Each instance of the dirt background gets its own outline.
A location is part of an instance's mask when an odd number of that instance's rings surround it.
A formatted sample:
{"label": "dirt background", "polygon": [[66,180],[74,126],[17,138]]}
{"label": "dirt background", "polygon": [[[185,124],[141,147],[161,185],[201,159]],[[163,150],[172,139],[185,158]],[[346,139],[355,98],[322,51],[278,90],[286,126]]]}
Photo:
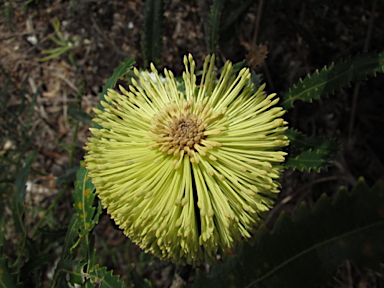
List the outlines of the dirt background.
{"label": "dirt background", "polygon": [[[54,183],[69,171],[70,166],[77,166],[84,153],[83,146],[90,133],[86,124],[80,123],[75,143],[74,163],[70,163],[69,147],[76,129],[75,121],[68,114],[68,107],[81,104],[81,109],[88,113],[96,106],[101,88],[121,61],[128,57],[135,58],[137,67],[143,67],[141,48],[145,6],[145,1],[90,0],[55,1],[1,2],[0,33],[0,84],[8,96],[1,100],[1,155],[7,155],[13,151],[24,153],[39,150],[32,167],[40,173],[32,173],[27,192],[27,205],[31,208],[30,227],[37,223],[42,211],[48,207],[59,193],[60,187]],[[228,59],[234,62],[242,61],[254,45],[262,44],[268,47],[268,58],[256,70],[264,75],[268,92],[282,93],[307,74],[341,59],[365,51],[384,50],[384,1],[378,0],[328,1],[251,1],[245,11],[231,22],[231,12],[247,1],[227,0],[223,14],[217,54],[219,68]],[[302,201],[313,205],[323,192],[332,195],[341,184],[350,189],[361,175],[371,185],[384,176],[383,130],[384,118],[384,76],[380,75],[338,92],[334,96],[311,103],[295,103],[295,107],[286,115],[290,125],[309,135],[339,138],[344,147],[335,160],[335,165],[323,173],[286,171],[283,181],[283,188],[276,207],[268,219],[268,225],[272,225],[281,209],[292,215]],[[208,52],[203,21],[207,14],[208,1],[165,0],[162,66],[173,70],[179,76],[183,70],[182,57],[188,53],[193,53],[199,69]],[[169,287],[175,267],[159,262],[147,265],[153,259],[144,255],[111,225],[107,215],[103,215],[95,230],[96,234],[99,261],[127,280],[127,271],[131,270],[128,257],[136,266],[137,271],[161,287]],[[372,272],[364,273],[350,263],[345,261],[335,278],[342,287],[379,287],[383,282],[382,276]],[[41,51],[58,47],[49,37],[56,35],[51,20],[59,19],[61,31],[65,38],[72,41],[73,49],[51,60],[38,61],[46,56]],[[53,210],[52,223],[63,225],[67,223],[72,210],[71,189],[69,189]],[[12,244],[8,253],[12,254]]]}

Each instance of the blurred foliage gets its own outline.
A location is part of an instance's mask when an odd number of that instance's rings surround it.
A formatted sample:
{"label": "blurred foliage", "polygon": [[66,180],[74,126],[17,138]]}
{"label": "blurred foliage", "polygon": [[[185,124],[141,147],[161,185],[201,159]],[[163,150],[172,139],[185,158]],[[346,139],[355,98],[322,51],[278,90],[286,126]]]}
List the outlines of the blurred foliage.
{"label": "blurred foliage", "polygon": [[163,5],[164,5],[162,0],[147,0],[145,3],[145,28],[142,37],[142,43],[141,43],[144,62],[144,67],[149,67],[149,63],[154,63],[155,67],[159,67],[161,63],[162,53],[162,39],[163,33],[162,29],[163,25]]}
{"label": "blurred foliage", "polygon": [[332,63],[329,67],[325,67],[319,72],[317,69],[313,75],[307,75],[304,80],[300,79],[299,83],[282,96],[282,100],[281,105],[286,109],[292,109],[294,100],[300,100],[310,102],[317,100],[321,97],[326,97],[333,94],[337,91],[344,87],[350,87],[352,81],[368,80],[367,76],[376,76],[376,73],[384,73],[384,52],[373,52],[369,53],[364,53],[340,62],[336,64]]}
{"label": "blurred foliage", "polygon": [[350,259],[359,265],[380,271],[380,263],[384,258],[384,252],[382,244],[384,240],[384,215],[381,210],[384,206],[384,182],[379,182],[370,189],[362,178],[351,192],[347,193],[345,189],[341,189],[336,195],[333,201],[325,194],[318,200],[312,211],[303,203],[292,219],[285,212],[280,215],[271,231],[262,226],[259,230],[252,244],[245,243],[240,251],[234,256],[229,257],[224,263],[214,265],[208,276],[199,271],[193,287],[227,288],[225,287],[314,287],[319,284],[325,284],[330,281],[335,270],[345,259]]}
{"label": "blurred foliage", "polygon": [[47,56],[39,59],[38,61],[44,62],[58,57],[68,51],[70,52],[68,56],[68,58],[71,64],[75,66],[75,61],[73,58],[71,51],[72,50],[74,49],[76,44],[74,40],[70,38],[66,39],[62,33],[60,29],[60,22],[58,18],[53,18],[51,21],[53,27],[56,35],[57,35],[57,39],[55,36],[50,36],[50,38],[58,47],[52,49],[44,50],[40,53],[45,54],[50,54]]}

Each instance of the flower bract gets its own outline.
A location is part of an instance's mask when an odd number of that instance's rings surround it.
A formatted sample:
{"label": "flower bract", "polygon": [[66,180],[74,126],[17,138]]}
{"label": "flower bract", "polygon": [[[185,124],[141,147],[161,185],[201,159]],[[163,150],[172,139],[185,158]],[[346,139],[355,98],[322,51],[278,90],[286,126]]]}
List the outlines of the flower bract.
{"label": "flower bract", "polygon": [[217,81],[214,70],[214,56],[208,56],[204,63],[201,79],[197,82],[194,59],[189,55],[184,57],[185,71],[178,82],[171,71],[164,69],[165,80],[161,79],[155,67],[151,65],[152,75],[134,70],[136,76],[127,90],[120,86],[120,93],[110,89],[102,102],[103,109],[94,109],[97,116],[94,120],[101,128],[91,128],[93,135],[85,147],[89,153],[86,157],[86,162],[101,202],[116,223],[128,237],[145,251],[175,263],[197,265],[203,261],[210,261],[226,255],[229,250],[233,250],[242,239],[251,237],[273,204],[280,187],[279,181],[285,154],[281,149],[289,143],[284,133],[287,123],[281,118],[285,112],[281,107],[275,107],[278,101],[275,94],[267,95],[263,85],[257,90],[250,82],[251,73],[247,67],[234,74],[231,62],[226,62]]}

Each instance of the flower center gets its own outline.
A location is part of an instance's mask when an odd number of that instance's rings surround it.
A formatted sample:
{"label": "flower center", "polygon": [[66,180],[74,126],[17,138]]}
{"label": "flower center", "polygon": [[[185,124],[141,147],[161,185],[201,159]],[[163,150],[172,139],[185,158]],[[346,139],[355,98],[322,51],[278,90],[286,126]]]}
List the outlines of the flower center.
{"label": "flower center", "polygon": [[201,124],[204,122],[198,116],[189,112],[182,111],[186,113],[180,113],[172,115],[163,115],[160,113],[153,118],[150,136],[156,142],[149,145],[150,148],[157,148],[161,151],[175,156],[186,153],[191,156],[194,153],[191,151],[197,151],[196,146],[206,137],[204,134],[206,124]]}
{"label": "flower center", "polygon": [[170,132],[167,138],[170,145],[175,146],[179,146],[180,150],[184,150],[188,153],[188,149],[184,147],[188,147],[192,150],[194,145],[200,143],[200,140],[204,138],[204,128],[202,127],[199,128],[202,122],[195,114],[180,114],[179,117],[174,116],[172,120],[168,122],[168,127],[170,128]]}
{"label": "flower center", "polygon": [[224,111],[216,112],[212,113],[212,108],[202,103],[195,105],[193,112],[191,112],[191,102],[185,100],[180,103],[169,103],[166,107],[153,117],[151,121],[152,126],[149,130],[149,136],[155,141],[148,143],[148,148],[155,149],[165,152],[169,155],[173,154],[176,158],[174,162],[175,168],[178,168],[184,155],[188,154],[191,162],[199,162],[198,154],[201,156],[206,156],[208,151],[222,144],[206,139],[207,135],[217,135],[227,128],[221,126],[217,129],[207,131],[208,124],[220,118]]}

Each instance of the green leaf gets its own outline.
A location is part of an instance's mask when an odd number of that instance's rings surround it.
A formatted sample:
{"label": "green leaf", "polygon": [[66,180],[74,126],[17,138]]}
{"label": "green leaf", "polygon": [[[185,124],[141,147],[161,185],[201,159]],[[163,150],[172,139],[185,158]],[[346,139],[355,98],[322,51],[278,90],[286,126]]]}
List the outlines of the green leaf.
{"label": "green leaf", "polygon": [[86,271],[88,272],[88,271],[92,270],[92,267],[95,267],[96,253],[96,249],[94,249],[95,245],[95,237],[92,233],[88,236],[88,240],[87,245],[82,245],[82,255],[86,255],[87,257],[87,267]]}
{"label": "green leaf", "polygon": [[54,54],[59,53],[59,55],[63,53],[62,51],[66,52],[63,50],[67,47],[58,47],[56,48],[45,50],[42,51],[41,54]]}
{"label": "green leaf", "polygon": [[[60,259],[55,269],[53,279],[50,287],[57,287],[57,285],[63,284],[66,288],[67,283],[66,276],[69,273],[71,273],[80,267],[83,267],[86,263],[75,261],[76,253],[73,252],[80,242],[79,231],[84,226],[84,222],[81,217],[78,217],[78,213],[74,213],[72,217],[68,226],[67,232],[61,254]],[[82,164],[79,169],[77,174],[78,178],[77,182],[88,181],[86,178],[85,168]],[[83,186],[88,188],[89,183]],[[82,255],[82,258],[86,257],[88,255]],[[79,183],[75,183],[75,186],[80,184]],[[97,215],[95,218],[99,216]]]}
{"label": "green leaf", "polygon": [[[63,46],[64,47],[66,46],[66,42],[65,40],[61,41],[57,39],[53,36],[48,37],[50,38],[52,42],[53,42],[59,46]],[[42,53],[44,54],[48,53],[45,51],[49,51],[54,49],[50,49],[48,50],[43,50]]]}
{"label": "green leaf", "polygon": [[[56,185],[60,185],[66,182],[74,182],[76,178],[76,174],[79,168],[79,166],[75,166],[77,167],[68,168],[65,175],[58,177],[56,181]],[[95,124],[94,122],[93,125]]]}
{"label": "green leaf", "polygon": [[36,155],[37,151],[33,151],[33,152],[29,154],[18,174],[15,183],[16,191],[14,199],[18,202],[23,203],[25,202],[25,198],[26,184],[29,173],[30,167],[34,158]]}
{"label": "green leaf", "polygon": [[55,269],[53,279],[50,287],[56,287],[56,283],[66,283],[66,278],[65,280],[66,272],[64,271],[72,271],[73,267],[75,267],[77,263],[74,261],[75,255],[74,253],[71,253],[71,248],[74,244],[77,238],[78,238],[78,234],[80,223],[79,219],[76,214],[73,214],[68,227],[67,232],[61,254],[60,259]]}
{"label": "green leaf", "polygon": [[63,258],[68,257],[74,258],[74,255],[71,255],[71,249],[72,245],[73,245],[78,237],[78,231],[81,224],[80,222],[80,218],[75,214],[73,214],[70,221],[67,231],[66,237],[65,238],[61,257]]}
{"label": "green leaf", "polygon": [[252,83],[254,85],[253,88],[254,93],[256,93],[262,84],[264,80],[263,79],[263,74],[256,74],[254,70],[251,69],[251,76],[250,83]]}
{"label": "green leaf", "polygon": [[341,144],[338,139],[322,138],[320,137],[308,136],[297,130],[292,128],[290,128],[285,131],[285,134],[288,138],[290,142],[290,148],[296,151],[302,152],[310,149],[317,153],[330,155],[334,155],[338,153],[341,149]]}
{"label": "green leaf", "polygon": [[60,20],[56,17],[51,20],[52,26],[53,26],[56,33],[62,42],[65,42],[66,41],[60,30]]}
{"label": "green leaf", "polygon": [[73,272],[69,272],[69,283],[70,283],[75,286],[74,284],[82,285],[84,281],[84,274],[83,276],[84,266],[87,264],[85,263],[79,263],[79,265],[77,265],[75,271]]}
{"label": "green leaf", "polygon": [[98,268],[96,264],[95,269],[89,272],[89,274],[92,282],[100,283],[100,284],[99,288],[121,288],[125,287],[123,282],[119,280],[120,276],[118,275],[114,275],[113,276],[112,271],[107,271],[107,268],[105,267]]}
{"label": "green leaf", "polygon": [[296,156],[289,156],[284,163],[284,167],[285,166],[292,169],[296,169],[300,171],[305,171],[315,170],[316,172],[320,172],[320,170],[325,169],[325,171],[328,167],[333,165],[333,161],[331,156],[314,151],[310,150],[307,150]]}
{"label": "green leaf", "polygon": [[97,283],[99,288],[124,288],[124,283],[118,279],[121,277],[118,275],[113,275],[111,271],[107,271],[107,267],[101,267],[101,268],[97,265],[94,266],[89,273],[84,272],[84,263],[80,263],[73,268],[75,269],[64,271],[69,274],[69,282],[72,284],[76,283],[82,285],[82,287],[96,287]]}
{"label": "green leaf", "polygon": [[379,53],[375,52],[371,52],[369,53],[364,53],[337,63],[336,64],[332,63],[328,68],[324,67],[320,72],[317,69],[313,75],[309,75],[303,80],[300,79],[298,84],[296,85],[287,92],[283,94],[281,105],[286,109],[293,108],[293,102],[296,100],[301,100],[307,102],[311,102],[318,99],[322,96],[325,97],[344,87],[350,87],[350,83],[353,81],[367,80],[367,76],[376,76],[377,72],[384,73],[384,52]]}
{"label": "green leaf", "polygon": [[224,1],[226,0],[214,0],[212,5],[211,6],[209,18],[209,49],[210,53],[215,53],[219,35],[220,21],[221,12],[224,6]]}
{"label": "green leaf", "polygon": [[[233,64],[232,69],[231,77],[236,77],[240,70],[242,70],[244,68],[249,68],[249,64],[247,60],[243,60],[243,61]],[[223,68],[221,68],[220,73],[221,74],[223,70]]]}
{"label": "green leaf", "polygon": [[[94,192],[95,188],[88,175],[88,171],[85,167],[85,162],[82,161],[76,175],[77,179],[75,183],[75,188],[73,195],[75,201],[74,206],[76,211],[77,225],[78,237],[76,242],[70,249],[71,255],[75,249],[82,243],[80,251],[84,264],[78,264],[77,267],[81,267],[86,266],[84,277],[87,277],[85,287],[96,287],[85,274],[89,273],[94,266],[95,256],[94,244],[95,240],[90,233],[98,222],[101,211],[101,205],[98,205],[97,212],[93,205],[96,195]],[[77,281],[78,277],[73,278]]]}
{"label": "green leaf", "polygon": [[[93,266],[89,270],[88,267],[85,268],[86,265],[90,265],[92,263],[79,263],[73,268],[75,269],[65,271],[69,276],[69,282],[72,284],[79,284],[83,287],[96,287],[97,283],[99,288],[105,287],[116,288],[123,287],[124,283],[119,280],[120,275],[112,275],[112,271],[107,271],[107,268],[105,267],[100,268],[98,264]],[[93,250],[91,258],[94,258],[96,250],[94,248]]]}
{"label": "green leaf", "polygon": [[317,202],[313,210],[302,204],[293,219],[282,212],[271,232],[266,227],[261,227],[255,237],[254,244],[245,243],[237,255],[228,257],[224,264],[214,264],[208,276],[199,270],[193,288],[204,287],[216,288],[237,287],[299,288],[316,287],[331,280],[336,268],[346,259],[350,259],[359,266],[372,269],[380,269],[380,261],[384,261],[384,251],[383,247],[384,239],[384,182],[379,182],[370,189],[363,180],[359,181],[350,194],[343,189],[340,190],[333,201],[324,194]]}
{"label": "green leaf", "polygon": [[8,266],[8,262],[6,258],[1,258],[0,261],[0,288],[15,288],[19,286],[16,282],[16,277],[10,273],[10,270]]}
{"label": "green leaf", "polygon": [[163,10],[163,0],[146,0],[145,15],[144,25],[145,29],[142,37],[142,47],[144,62],[144,66],[148,68],[151,61],[157,68],[160,66],[162,54],[162,35],[163,17],[164,19]]}
{"label": "green leaf", "polygon": [[92,127],[93,125],[94,127],[95,123],[91,121],[93,117],[89,114],[75,106],[71,105],[69,105],[67,110],[67,114],[77,120]]}
{"label": "green leaf", "polygon": [[73,192],[74,201],[75,201],[74,205],[79,221],[79,234],[80,238],[76,243],[71,249],[75,248],[83,238],[85,236],[91,232],[94,227],[98,222],[101,211],[101,204],[95,214],[95,208],[93,205],[96,194],[94,193],[95,189],[90,177],[88,175],[88,171],[85,167],[85,163],[86,162],[82,161],[80,167],[77,172],[77,179],[75,183],[75,189]]}
{"label": "green leaf", "polygon": [[68,287],[68,274],[71,282],[71,279],[72,281],[71,275],[73,275],[74,271],[76,271],[78,267],[83,267],[85,264],[81,262],[75,260],[71,258],[61,258],[56,267],[55,272],[50,288],[59,287]]}
{"label": "green leaf", "polygon": [[[105,95],[107,94],[107,90],[110,89],[114,88],[118,79],[123,78],[132,68],[135,63],[134,59],[129,57],[120,63],[118,67],[114,69],[113,75],[108,79],[103,87],[102,91],[99,95],[99,97],[101,101],[105,101],[104,96]],[[98,109],[103,110],[104,108],[99,102],[98,107]]]}
{"label": "green leaf", "polygon": [[333,139],[310,136],[308,136],[292,128],[286,130],[285,134],[290,141],[290,152],[284,164],[287,167],[293,169],[297,169],[301,171],[308,170],[306,171],[314,170],[318,172],[322,169],[326,169],[333,164],[333,157],[341,150],[341,144],[339,140]]}
{"label": "green leaf", "polygon": [[33,151],[33,152],[29,154],[18,174],[15,181],[15,190],[12,196],[12,214],[16,231],[26,237],[26,235],[23,218],[24,210],[25,195],[27,179],[28,177],[30,168],[33,160],[36,155],[37,151]]}

